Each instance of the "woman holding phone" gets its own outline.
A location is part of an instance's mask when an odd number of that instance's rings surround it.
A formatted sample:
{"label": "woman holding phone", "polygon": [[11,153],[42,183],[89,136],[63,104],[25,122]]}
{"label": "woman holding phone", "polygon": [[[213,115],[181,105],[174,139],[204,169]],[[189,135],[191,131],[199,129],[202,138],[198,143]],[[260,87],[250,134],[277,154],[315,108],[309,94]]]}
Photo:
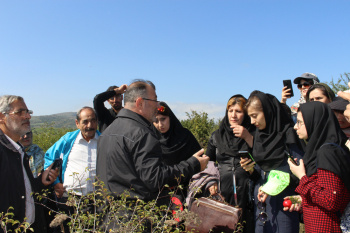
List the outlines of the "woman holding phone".
{"label": "woman holding phone", "polygon": [[[255,131],[255,127],[250,124],[250,120],[244,108],[247,100],[241,95],[234,95],[228,100],[226,109],[225,116],[220,124],[219,129],[213,132],[209,140],[206,155],[210,157],[212,161],[217,161],[220,175],[220,183],[221,193],[225,199],[225,201],[232,205],[237,205],[243,209],[242,220],[246,222],[243,226],[243,232],[254,232],[254,216],[252,199],[249,198],[250,192],[249,193],[250,188],[253,188],[249,178],[259,178],[259,173],[252,169],[248,172],[244,171],[240,165],[240,160],[241,156],[250,156],[246,153],[238,153],[241,151],[252,152],[251,148],[253,143],[253,132]],[[237,198],[235,200],[234,188],[236,188],[237,194]],[[236,187],[234,185],[234,176],[236,183]],[[254,166],[254,162],[250,165]]]}
{"label": "woman holding phone", "polygon": [[340,221],[339,217],[344,210],[350,199],[350,154],[348,148],[344,145],[347,139],[341,130],[337,120],[331,109],[326,104],[315,101],[305,104],[301,106],[297,116],[297,122],[294,127],[300,139],[307,140],[306,150],[303,159],[299,161],[299,166],[294,165],[291,161],[288,161],[291,170],[300,181],[296,189],[302,198],[302,206],[305,228],[305,232],[342,232],[340,228]]}
{"label": "woman holding phone", "polygon": [[247,112],[251,119],[251,123],[256,126],[256,131],[254,135],[254,143],[252,153],[254,159],[258,166],[262,169],[261,178],[255,188],[255,195],[257,196],[256,205],[256,228],[255,232],[265,232],[274,233],[278,232],[289,233],[299,233],[299,217],[297,213],[283,212],[283,205],[284,197],[295,194],[294,190],[297,185],[297,181],[296,177],[292,176],[287,162],[289,153],[295,157],[301,158],[302,153],[300,142],[293,129],[293,122],[280,102],[272,95],[257,91],[253,91],[250,96],[246,105]]}

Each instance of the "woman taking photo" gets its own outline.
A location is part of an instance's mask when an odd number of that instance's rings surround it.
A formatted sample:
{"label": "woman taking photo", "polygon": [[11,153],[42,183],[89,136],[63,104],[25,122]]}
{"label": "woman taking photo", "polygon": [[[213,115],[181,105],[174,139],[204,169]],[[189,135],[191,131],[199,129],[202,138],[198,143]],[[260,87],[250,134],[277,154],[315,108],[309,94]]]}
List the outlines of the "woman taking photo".
{"label": "woman taking photo", "polygon": [[[251,123],[255,125],[257,129],[254,135],[254,141],[252,153],[254,159],[258,166],[262,169],[261,178],[255,188],[255,195],[257,196],[256,211],[256,228],[255,232],[267,232],[272,233],[276,232],[291,233],[299,233],[299,217],[297,212],[283,212],[283,205],[284,197],[295,194],[294,190],[297,185],[297,177],[291,176],[287,160],[287,154],[300,158],[302,153],[300,143],[293,129],[293,122],[280,102],[272,95],[257,91],[251,93],[246,106],[247,112],[251,119]],[[243,162],[242,166],[246,165]]]}
{"label": "woman taking photo", "polygon": [[344,210],[350,199],[350,156],[349,151],[345,145],[347,139],[341,130],[338,122],[332,111],[326,104],[314,101],[301,106],[297,116],[297,122],[294,127],[300,139],[306,140],[307,144],[305,154],[302,160],[299,161],[299,166],[294,165],[291,161],[288,161],[291,170],[295,176],[299,178],[300,182],[296,190],[302,197],[302,206],[305,228],[306,232],[342,232],[340,228],[340,221],[339,217]]}
{"label": "woman taking photo", "polygon": [[[247,172],[240,167],[240,157],[242,156],[238,151],[247,151],[251,153],[251,149],[253,142],[253,131],[255,131],[255,127],[250,124],[250,120],[245,111],[244,106],[247,100],[241,95],[233,95],[228,101],[224,118],[220,124],[219,129],[212,134],[207,147],[206,155],[210,157],[212,161],[217,161],[220,174],[220,185],[221,193],[225,199],[225,201],[232,205],[237,205],[243,209],[242,220],[246,222],[243,226],[243,232],[254,232],[254,221],[255,223],[253,208],[249,211],[249,203],[252,202],[249,198],[249,184],[250,186],[249,178],[254,176],[258,178],[261,175],[256,172],[253,174],[254,168]],[[235,176],[236,181],[237,199],[236,201],[234,197],[233,176]]]}

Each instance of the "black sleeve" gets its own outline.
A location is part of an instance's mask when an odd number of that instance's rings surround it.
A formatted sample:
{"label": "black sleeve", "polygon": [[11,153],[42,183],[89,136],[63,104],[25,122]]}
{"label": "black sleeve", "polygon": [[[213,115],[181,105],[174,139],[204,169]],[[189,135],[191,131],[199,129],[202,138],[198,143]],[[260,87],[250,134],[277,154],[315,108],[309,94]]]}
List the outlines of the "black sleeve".
{"label": "black sleeve", "polygon": [[173,166],[169,166],[164,163],[161,158],[162,154],[158,142],[155,137],[150,134],[146,134],[142,139],[134,144],[133,153],[133,158],[136,170],[143,183],[147,186],[147,188],[153,192],[157,191],[166,184],[171,185],[177,185],[177,179],[183,175],[184,179],[189,179],[196,173],[200,172],[200,165],[199,160],[192,156],[188,159],[183,161],[178,164]]}
{"label": "black sleeve", "polygon": [[207,149],[205,154],[210,157],[210,161],[216,161],[216,149],[214,137],[214,133],[213,133],[210,138],[208,142]]}
{"label": "black sleeve", "polygon": [[110,114],[108,109],[105,107],[104,102],[115,95],[116,95],[116,93],[113,89],[113,91],[107,91],[99,94],[95,96],[93,102],[93,106],[96,112],[98,119],[102,121],[104,117]]}

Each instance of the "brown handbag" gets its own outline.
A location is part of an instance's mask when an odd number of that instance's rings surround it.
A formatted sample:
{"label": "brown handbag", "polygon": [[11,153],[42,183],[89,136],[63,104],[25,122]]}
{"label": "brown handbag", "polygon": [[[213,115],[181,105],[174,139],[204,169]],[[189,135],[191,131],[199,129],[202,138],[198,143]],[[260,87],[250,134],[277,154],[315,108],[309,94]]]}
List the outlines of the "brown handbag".
{"label": "brown handbag", "polygon": [[191,224],[186,227],[187,231],[202,233],[215,232],[220,232],[231,233],[235,231],[240,220],[242,212],[242,209],[233,206],[228,204],[205,197],[201,197],[194,201],[191,207],[191,211],[197,214],[201,220],[201,224],[197,226],[192,224]]}

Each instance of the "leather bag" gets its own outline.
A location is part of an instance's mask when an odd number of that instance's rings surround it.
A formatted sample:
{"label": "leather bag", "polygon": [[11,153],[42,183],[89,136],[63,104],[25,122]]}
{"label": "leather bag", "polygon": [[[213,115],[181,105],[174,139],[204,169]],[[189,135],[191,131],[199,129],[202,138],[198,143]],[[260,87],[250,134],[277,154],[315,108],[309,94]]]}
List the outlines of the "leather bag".
{"label": "leather bag", "polygon": [[191,211],[197,214],[201,220],[201,224],[198,226],[191,224],[186,227],[187,231],[202,233],[215,232],[220,232],[231,233],[235,231],[240,220],[242,212],[242,209],[233,206],[228,204],[205,197],[201,197],[193,202],[191,207]]}

